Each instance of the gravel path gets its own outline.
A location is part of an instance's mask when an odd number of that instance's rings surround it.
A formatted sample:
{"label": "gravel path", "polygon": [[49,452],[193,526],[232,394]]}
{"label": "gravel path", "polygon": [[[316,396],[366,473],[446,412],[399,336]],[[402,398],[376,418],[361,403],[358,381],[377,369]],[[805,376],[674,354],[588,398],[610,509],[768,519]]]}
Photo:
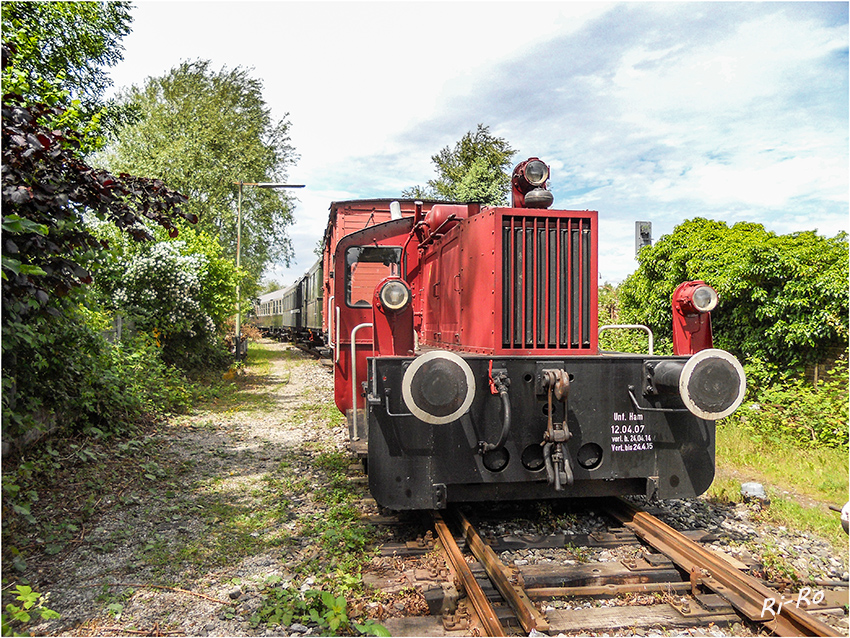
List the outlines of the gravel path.
{"label": "gravel path", "polygon": [[[328,427],[328,408],[334,408],[332,370],[288,345],[267,342],[263,345],[280,355],[270,359],[272,365],[240,394],[240,403],[174,418],[155,437],[154,445],[165,454],[159,457],[161,490],[123,492],[120,507],[115,496],[107,496],[104,505],[116,504],[94,523],[83,544],[39,565],[33,579],[41,591],[50,591],[48,607],[61,613],[61,619],[30,627],[33,635],[157,635],[168,634],[224,636],[289,634],[253,627],[247,620],[262,602],[260,591],[267,582],[290,577],[291,568],[303,558],[305,547],[290,540],[298,519],[315,512],[310,492],[322,478],[310,463],[316,455],[342,450],[344,430],[337,418],[335,427]],[[263,528],[263,516],[270,526]]]}

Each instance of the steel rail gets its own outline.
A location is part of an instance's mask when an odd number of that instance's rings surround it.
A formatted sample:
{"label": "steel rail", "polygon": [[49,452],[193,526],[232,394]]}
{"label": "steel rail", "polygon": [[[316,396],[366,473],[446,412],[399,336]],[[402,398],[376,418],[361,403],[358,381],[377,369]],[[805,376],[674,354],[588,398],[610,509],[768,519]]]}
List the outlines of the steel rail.
{"label": "steel rail", "polygon": [[[607,511],[645,541],[667,556],[696,579],[726,599],[736,608],[753,621],[764,623],[765,628],[780,636],[841,636],[836,630],[788,601],[773,613],[773,604],[766,615],[769,600],[777,601],[777,593],[763,585],[760,581],[740,571],[723,558],[705,549],[656,518],[619,498],[611,498],[606,503]],[[700,576],[703,570],[708,571],[708,576]]]}
{"label": "steel rail", "polygon": [[475,556],[482,564],[491,580],[507,602],[509,603],[526,632],[530,633],[534,630],[546,633],[549,628],[549,624],[543,616],[536,608],[523,589],[510,583],[509,578],[510,572],[498,557],[493,549],[483,541],[473,526],[459,510],[455,508],[453,513],[466,538],[467,544]]}
{"label": "steel rail", "polygon": [[435,528],[448,557],[461,580],[467,596],[471,602],[481,621],[484,630],[488,636],[503,636],[507,635],[493,608],[471,571],[441,514],[436,511],[432,511],[432,516]]}
{"label": "steel rail", "polygon": [[597,596],[614,596],[626,593],[679,592],[689,592],[692,588],[691,582],[663,582],[661,583],[632,583],[557,587],[534,587],[525,589],[526,594],[531,598],[548,599],[562,597]]}

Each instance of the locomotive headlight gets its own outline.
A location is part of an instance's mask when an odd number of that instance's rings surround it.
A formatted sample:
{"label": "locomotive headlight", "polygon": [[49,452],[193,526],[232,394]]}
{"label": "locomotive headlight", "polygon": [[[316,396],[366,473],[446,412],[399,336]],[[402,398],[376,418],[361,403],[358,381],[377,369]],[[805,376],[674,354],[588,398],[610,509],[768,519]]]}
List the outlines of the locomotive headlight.
{"label": "locomotive headlight", "polygon": [[707,285],[703,285],[696,288],[692,294],[692,302],[694,307],[700,312],[710,312],[717,306],[718,300],[718,294],[714,289]]}
{"label": "locomotive headlight", "polygon": [[400,280],[392,280],[383,285],[379,294],[380,300],[385,309],[392,311],[398,311],[406,307],[410,300],[411,296],[409,288]]}
{"label": "locomotive headlight", "polygon": [[526,163],[524,170],[524,177],[530,184],[536,187],[541,186],[546,182],[549,176],[549,170],[545,163],[536,159]]}
{"label": "locomotive headlight", "polygon": [[511,199],[511,206],[515,208],[527,208],[544,209],[549,207],[553,202],[553,194],[545,188],[550,175],[548,166],[542,161],[535,157],[531,157],[514,167],[511,179],[512,194]]}
{"label": "locomotive headlight", "polygon": [[715,309],[719,301],[718,292],[702,280],[685,282],[679,285],[673,293],[672,300],[674,312],[686,316],[708,313]]}

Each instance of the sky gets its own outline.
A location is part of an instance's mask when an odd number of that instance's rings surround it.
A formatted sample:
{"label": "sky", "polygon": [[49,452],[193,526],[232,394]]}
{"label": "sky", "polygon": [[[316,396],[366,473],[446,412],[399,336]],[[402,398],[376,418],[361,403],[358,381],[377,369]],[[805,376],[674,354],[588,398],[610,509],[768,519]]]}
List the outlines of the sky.
{"label": "sky", "polygon": [[436,177],[431,157],[483,123],[517,150],[515,161],[536,155],[550,165],[554,208],[600,211],[599,282],[618,283],[635,270],[635,220],[652,221],[655,241],[686,219],[704,217],[732,223],[754,221],[779,234],[811,230],[830,237],[850,226],[848,207],[848,2],[571,3],[553,2],[284,2],[144,1],[134,4],[132,33],[124,38],[124,60],[109,71],[116,89],[144,83],[185,61],[210,60],[214,69],[244,67],[263,83],[263,96],[275,119],[287,119],[298,160],[287,176],[288,183],[307,185],[291,193],[298,199],[289,231],[296,257],[289,267],[279,264],[265,277],[287,286],[314,263],[331,201],[400,196],[402,190]]}

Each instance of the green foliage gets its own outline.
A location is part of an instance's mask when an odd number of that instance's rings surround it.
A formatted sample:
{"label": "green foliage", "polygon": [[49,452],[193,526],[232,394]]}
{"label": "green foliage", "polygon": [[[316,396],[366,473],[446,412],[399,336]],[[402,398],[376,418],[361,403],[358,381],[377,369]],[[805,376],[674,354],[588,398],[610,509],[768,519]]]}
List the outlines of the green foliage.
{"label": "green foliage", "polygon": [[141,334],[117,346],[106,342],[101,333],[89,325],[86,314],[98,321],[103,320],[99,315],[70,306],[58,317],[39,317],[26,323],[10,323],[3,326],[4,373],[3,380],[3,438],[20,436],[29,429],[44,429],[61,425],[72,430],[96,429],[107,433],[120,431],[151,415],[184,410],[192,399],[185,376],[163,362],[161,349],[150,335]]}
{"label": "green foliage", "polygon": [[[766,360],[757,355],[750,355],[744,364],[748,388],[747,401],[732,415],[722,422],[724,428],[734,428],[736,432],[745,431],[752,440],[769,446],[792,447],[798,449],[846,448],[848,440],[847,380],[848,376],[847,351],[832,362],[832,368],[816,385],[810,382],[801,374],[804,355],[798,355],[796,368],[774,360]],[[631,295],[647,282],[636,277],[631,280],[629,292],[624,292],[626,284],[616,288],[607,283],[599,288],[599,309],[600,325],[607,323],[630,323],[641,319],[632,314],[627,321],[623,319],[622,300],[627,294]],[[640,332],[605,331],[600,339],[600,348],[613,351],[647,353],[647,338]],[[728,324],[717,320],[714,324],[716,342],[733,351],[739,351],[738,347],[721,333],[729,328]],[[655,311],[660,316],[662,307],[669,308],[669,302],[662,303],[659,294],[645,300],[653,309],[642,316],[646,321]],[[669,330],[666,337],[662,332],[661,351],[670,352]],[[668,309],[661,320],[669,323],[670,317]],[[719,313],[724,312],[722,308],[713,313],[712,320]],[[686,272],[679,275],[688,278],[693,276]],[[662,329],[656,325],[656,337]],[[656,353],[660,349],[656,340]],[[728,303],[724,309],[730,310]]]}
{"label": "green foliage", "polygon": [[478,123],[476,131],[466,133],[453,149],[447,146],[431,158],[436,167],[438,175],[437,179],[429,180],[427,188],[415,186],[402,192],[404,197],[463,202],[479,202],[490,205],[503,205],[507,203],[510,181],[511,160],[516,151],[502,138],[491,136],[488,127]]}
{"label": "green foliage", "polygon": [[302,534],[316,539],[323,551],[322,560],[334,560],[343,569],[356,569],[362,560],[363,553],[372,537],[371,532],[363,526],[357,524],[360,517],[359,510],[351,504],[336,502],[334,492],[323,495],[322,501],[330,504],[329,509],[321,514],[305,518],[302,522]]}
{"label": "green foliage", "polygon": [[[221,331],[227,322],[232,319],[234,312],[234,292],[237,281],[240,277],[234,262],[225,252],[217,237],[209,234],[201,229],[186,228],[181,231],[180,240],[184,243],[180,252],[185,256],[195,256],[199,263],[197,275],[200,285],[200,290],[198,300],[202,309],[212,321],[217,331]],[[241,277],[244,281],[244,272]]]}
{"label": "green foliage", "polygon": [[313,538],[322,546],[324,561],[329,559],[340,568],[356,570],[362,559],[363,553],[372,537],[372,532],[367,526],[359,525],[360,511],[352,504],[357,495],[352,491],[346,472],[351,457],[338,452],[321,454],[315,458],[315,466],[326,473],[326,480],[323,486],[314,493],[314,499],[328,506],[327,510],[319,514],[306,517],[302,522],[302,532],[305,536]]}
{"label": "green foliage", "polygon": [[232,262],[224,257],[217,241],[204,233],[185,229],[179,241],[163,240],[153,244],[134,245],[124,242],[123,253],[100,267],[96,281],[103,305],[133,322],[137,330],[153,335],[162,348],[162,356],[165,361],[184,370],[223,369],[230,365],[231,358],[220,335],[225,322],[233,312],[236,269]]}
{"label": "green foliage", "polygon": [[790,560],[772,540],[766,540],[759,545],[760,557],[763,569],[763,577],[768,580],[789,580],[793,583],[799,583],[800,579]]}
{"label": "green foliage", "polygon": [[19,635],[14,632],[12,624],[25,625],[33,619],[33,615],[37,615],[43,620],[59,619],[60,614],[46,607],[48,595],[33,591],[31,587],[26,585],[17,585],[13,592],[16,596],[14,600],[20,604],[10,603],[6,604],[5,611],[2,615],[2,636]]}
{"label": "green foliage", "polygon": [[103,257],[106,246],[91,234],[82,221],[84,214],[117,227],[138,241],[148,239],[152,235],[140,224],[143,218],[156,222],[173,236],[177,234],[173,218],[181,214],[177,208],[186,198],[167,188],[160,182],[124,175],[117,177],[104,171],[94,170],[79,159],[79,145],[71,133],[50,129],[38,122],[59,111],[42,105],[24,107],[19,96],[4,94],[2,127],[3,153],[2,195],[4,240],[3,245],[3,321],[20,320],[47,306],[52,298],[64,296],[73,288],[92,281],[87,265]]}
{"label": "green foliage", "polygon": [[[60,418],[71,426],[96,427],[106,423],[124,424],[138,416],[138,405],[124,393],[126,384],[97,330],[89,326],[79,309],[83,297],[80,287],[91,282],[91,266],[106,256],[107,245],[90,233],[83,218],[95,219],[116,227],[138,241],[151,237],[140,221],[151,221],[176,234],[174,218],[180,214],[177,207],[186,198],[157,181],[93,169],[81,160],[84,153],[97,144],[102,117],[76,102],[57,82],[67,71],[59,69],[53,76],[46,61],[62,59],[46,56],[42,67],[22,54],[34,46],[46,54],[61,49],[81,34],[90,45],[93,37],[88,30],[101,28],[84,22],[90,9],[106,5],[67,3],[4,3],[3,8],[3,72],[4,90],[2,128],[3,150],[2,199],[3,221],[2,294],[3,440],[31,430],[58,427]],[[44,22],[60,15],[72,20],[79,32],[20,16],[41,16]],[[77,60],[68,52],[67,61]]]}
{"label": "green foliage", "polygon": [[[747,477],[794,494],[801,494],[817,501],[841,505],[847,501],[848,456],[846,448],[833,448],[791,445],[786,439],[780,439],[780,445],[763,435],[743,426],[734,415],[717,422],[716,452],[718,475],[722,477],[727,474]],[[733,490],[739,495],[729,500],[740,500],[740,484]],[[718,490],[724,491],[722,484]],[[741,412],[746,413],[747,407]]]}
{"label": "green foliage", "polygon": [[363,623],[353,623],[355,629],[363,635],[382,637],[390,637],[392,634],[384,626],[370,619],[366,619]]}
{"label": "green foliage", "polygon": [[[344,596],[338,596],[328,591],[309,589],[302,591],[293,587],[274,584],[265,589],[263,605],[251,618],[251,622],[256,628],[259,624],[288,626],[295,622],[309,623],[320,628],[322,635],[349,635],[352,628],[347,612],[347,602]],[[384,627],[370,620],[366,620],[363,624],[353,622],[353,629],[363,635],[386,636],[390,635]]]}
{"label": "green foliage", "polygon": [[[263,295],[280,290],[284,287],[276,280],[271,280],[262,282],[258,292],[260,296]],[[319,254],[321,257],[321,252]]]}
{"label": "green foliage", "polygon": [[[346,474],[351,460],[350,456],[339,452],[323,452],[314,458],[313,465],[324,473],[325,477],[320,488],[316,489],[312,496],[316,503],[324,506],[323,511],[303,517],[299,522],[299,536],[313,539],[320,550],[313,559],[301,565],[302,569],[313,569],[316,564],[333,565],[336,572],[330,579],[336,589],[344,593],[363,585],[359,575],[364,562],[369,557],[368,546],[374,539],[374,529],[360,522],[361,513],[354,502],[359,496]],[[345,573],[355,575],[355,581],[346,584]]]}
{"label": "green foliage", "polygon": [[[125,343],[109,347],[110,363],[110,373],[124,384],[124,396],[129,395],[128,402],[135,408],[136,402],[140,406],[133,411],[127,411],[128,416],[141,416],[152,418],[158,415],[183,412],[192,405],[196,391],[183,372],[164,362],[161,349],[152,336],[142,333],[130,339]],[[115,419],[116,424],[120,424],[121,420]]]}
{"label": "green foliage", "polygon": [[[140,114],[139,120],[121,129],[116,139],[96,161],[116,171],[140,173],[158,177],[191,196],[186,209],[199,217],[199,228],[212,237],[217,237],[231,259],[236,252],[238,182],[277,182],[285,180],[286,171],[296,158],[289,137],[290,124],[285,118],[275,122],[262,96],[262,83],[243,68],[213,70],[208,60],[181,64],[162,77],[149,78],[143,87],[134,86],[120,96],[121,103],[136,108]],[[291,248],[285,228],[292,222],[292,203],[285,192],[248,186],[243,188],[242,215],[242,262],[247,274],[245,293],[252,297],[267,264],[280,260],[289,263]]]}
{"label": "green foliage", "polygon": [[[779,489],[768,489],[767,494],[770,499],[770,506],[753,512],[753,520],[773,527],[782,526],[795,531],[807,533],[826,540],[834,547],[837,556],[846,562],[848,549],[847,537],[839,522],[839,515],[823,506],[805,506],[781,493]],[[760,556],[765,567],[771,566],[781,572],[782,562],[782,555],[770,550],[778,548],[771,548]],[[796,556],[795,550],[785,547],[785,566],[794,571],[791,563]],[[757,556],[764,546],[760,543],[754,543],[754,552]],[[843,495],[846,499],[846,471],[845,474],[845,490]]]}
{"label": "green foliage", "polygon": [[640,267],[622,285],[620,290],[621,312],[625,322],[646,324],[654,331],[659,351],[669,351],[672,336],[670,301],[675,287],[687,280],[703,280],[718,291],[721,303],[711,315],[716,344],[747,361],[759,360],[772,367],[774,373],[799,372],[804,365],[824,361],[831,352],[845,347],[848,339],[848,236],[843,233],[828,239],[810,231],[778,236],[758,224],[739,223],[729,228],[726,223],[697,218],[683,223],[653,246],[643,249],[638,256]]}
{"label": "green foliage", "polygon": [[[649,352],[649,339],[647,333],[641,329],[604,329],[599,338],[599,348],[605,351],[627,353],[638,353],[643,354]],[[620,314],[619,288],[607,282],[598,288],[598,308],[599,326],[621,324]]]}
{"label": "green foliage", "polygon": [[[130,2],[62,2],[45,3],[37,2],[10,2],[2,4],[2,28],[4,41],[14,46],[16,57],[13,65],[28,76],[51,82],[90,102],[97,102],[112,83],[104,67],[114,66],[123,58],[120,40],[130,32]],[[41,94],[33,94],[33,101],[41,101]]]}
{"label": "green foliage", "polygon": [[43,103],[53,106],[61,105],[66,111],[52,123],[51,128],[72,127],[87,151],[102,147],[104,130],[110,130],[130,115],[127,111],[113,104],[103,106],[100,101],[105,91],[112,83],[105,68],[116,65],[123,57],[120,40],[130,32],[130,2],[6,2],[2,3],[2,23],[3,41],[8,53],[4,50],[3,91],[23,96],[27,103]]}
{"label": "green foliage", "polygon": [[[730,419],[736,422],[738,426],[749,431],[753,440],[762,440],[769,444],[779,445],[789,443],[799,447],[816,448],[846,448],[848,444],[847,383],[848,373],[846,353],[817,386],[801,378],[779,380],[771,384],[756,384],[750,392],[751,400],[745,403]],[[752,383],[756,375],[748,375]],[[752,371],[756,366],[748,366],[748,371]]]}
{"label": "green foliage", "polygon": [[[288,587],[277,586],[269,588],[265,591],[265,603],[252,618],[252,623],[256,625],[261,622],[273,625],[279,624],[287,626],[295,622],[312,622],[329,629],[334,633],[341,623],[337,599],[330,593],[317,590],[308,590],[304,592]],[[325,618],[326,613],[331,614],[336,626],[331,629],[330,624]],[[346,601],[342,598],[343,617],[347,623],[345,613]]]}

